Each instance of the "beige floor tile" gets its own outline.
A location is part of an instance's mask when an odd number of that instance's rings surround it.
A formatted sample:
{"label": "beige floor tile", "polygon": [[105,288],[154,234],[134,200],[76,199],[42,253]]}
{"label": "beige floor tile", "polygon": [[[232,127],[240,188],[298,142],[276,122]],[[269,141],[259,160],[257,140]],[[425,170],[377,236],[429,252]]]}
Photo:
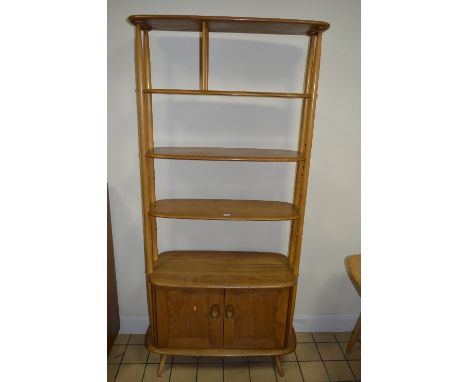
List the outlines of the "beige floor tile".
{"label": "beige floor tile", "polygon": [[324,361],[325,367],[327,371],[331,381],[354,381],[353,375],[346,361]]}
{"label": "beige floor tile", "polygon": [[351,332],[334,332],[334,335],[338,343],[339,342],[347,342],[349,339],[351,335]]}
{"label": "beige floor tile", "polygon": [[305,342],[314,342],[313,334],[310,332],[296,332],[296,340],[298,343]]}
{"label": "beige floor tile", "polygon": [[111,350],[108,357],[108,362],[109,364],[113,364],[120,363],[124,354],[126,346],[127,345],[114,345]]}
{"label": "beige floor tile", "polygon": [[317,343],[317,346],[320,354],[322,358],[322,360],[345,360],[345,358],[338,343]]}
{"label": "beige floor tile", "polygon": [[201,364],[223,364],[223,357],[211,357],[205,356],[207,357],[198,357],[198,363]]}
{"label": "beige floor tile", "polygon": [[127,344],[130,336],[129,334],[118,334],[116,337],[114,344]]}
{"label": "beige floor tile", "polygon": [[345,355],[346,359],[351,360],[360,360],[361,358],[361,345],[359,342],[355,342],[357,343],[354,343],[352,350],[349,354],[347,353],[346,352],[347,343],[340,343],[340,347],[342,348],[343,352]]}
{"label": "beige floor tile", "polygon": [[273,357],[271,356],[249,356],[247,360],[251,363],[273,363]]}
{"label": "beige floor tile", "polygon": [[247,363],[234,363],[230,364],[224,364],[224,382],[250,382],[249,371],[249,367]]}
{"label": "beige floor tile", "polygon": [[315,361],[313,362],[300,362],[300,366],[303,376],[304,382],[328,382],[329,379],[324,366],[321,361]]}
{"label": "beige floor tile", "polygon": [[127,347],[124,355],[122,361],[122,363],[146,363],[148,358],[149,353],[145,346],[143,345],[127,345]]}
{"label": "beige floor tile", "polygon": [[[199,364],[198,367],[197,382],[223,382],[223,365],[218,363],[219,364]],[[206,357],[209,358],[214,358],[212,357]]]}
{"label": "beige floor tile", "polygon": [[197,372],[197,364],[174,364],[173,362],[172,367],[170,382],[196,382]]}
{"label": "beige floor tile", "polygon": [[284,376],[282,377],[276,372],[277,381],[280,382],[302,382],[303,380],[299,365],[297,362],[288,362],[283,364]]}
{"label": "beige floor tile", "polygon": [[173,359],[172,363],[183,364],[190,364],[197,363],[197,357],[189,356],[174,356]]}
{"label": "beige floor tile", "polygon": [[356,379],[359,381],[361,380],[361,361],[359,360],[355,360],[357,361],[348,361],[349,364]]}
{"label": "beige floor tile", "polygon": [[114,382],[119,368],[119,364],[108,364],[107,369],[107,381],[110,382]]}
{"label": "beige floor tile", "polygon": [[142,380],[145,369],[145,364],[121,364],[115,382],[138,382]]}
{"label": "beige floor tile", "polygon": [[320,356],[315,343],[299,343],[296,347],[296,355],[298,360],[301,361],[314,361],[321,360]]}
{"label": "beige floor tile", "polygon": [[250,373],[250,382],[276,382],[275,369],[274,364],[262,363],[249,363]]}
{"label": "beige floor tile", "polygon": [[246,356],[240,356],[238,357],[225,357],[224,360],[224,364],[241,363],[247,363],[248,361],[248,357]]}
{"label": "beige floor tile", "polygon": [[142,382],[169,382],[171,375],[171,364],[166,364],[163,369],[162,375],[158,378],[157,374],[159,366],[158,364],[147,364],[146,367],[143,380]]}
{"label": "beige floor tile", "polygon": [[315,342],[336,342],[336,339],[333,333],[334,332],[313,332],[313,335]]}
{"label": "beige floor tile", "polygon": [[145,344],[145,335],[143,334],[131,334],[129,340],[128,344]]}
{"label": "beige floor tile", "polygon": [[282,355],[281,358],[282,361],[285,362],[293,362],[297,361],[297,359],[295,353],[296,352],[292,352],[292,353],[286,355]]}
{"label": "beige floor tile", "polygon": [[[159,354],[150,352],[149,355],[147,362],[147,363],[152,364],[159,364],[161,355]],[[172,363],[172,356],[168,356],[166,360],[167,365],[168,364]]]}

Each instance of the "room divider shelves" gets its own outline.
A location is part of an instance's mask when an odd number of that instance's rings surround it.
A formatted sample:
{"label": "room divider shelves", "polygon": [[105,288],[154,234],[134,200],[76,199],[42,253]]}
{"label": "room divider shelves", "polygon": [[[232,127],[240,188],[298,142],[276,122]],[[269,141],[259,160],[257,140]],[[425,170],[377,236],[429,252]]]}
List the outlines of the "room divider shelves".
{"label": "room divider shelves", "polygon": [[156,147],[149,150],[146,154],[147,157],[162,159],[191,160],[220,161],[240,161],[263,162],[296,162],[304,160],[304,155],[292,150],[274,149],[240,148],[208,147]]}
{"label": "room divider shelves", "polygon": [[150,279],[152,284],[163,287],[204,288],[284,288],[293,286],[297,278],[292,271],[286,256],[276,253],[236,251],[171,251],[159,254],[158,261]]}
{"label": "room divider shelves", "polygon": [[[149,326],[146,337],[146,346],[152,352],[161,354],[158,375],[162,373],[168,355],[217,356],[273,356],[279,375],[284,376],[280,356],[294,351],[296,344],[293,322],[303,231],[320,63],[322,34],[330,25],[321,21],[215,16],[158,15],[135,15],[127,19],[135,28],[135,69],[139,143],[140,174]],[[297,150],[248,148],[201,147],[160,147],[153,142],[153,98],[155,94],[210,96],[271,97],[299,100],[302,104]],[[305,36],[308,42],[303,88],[301,92],[275,92],[209,89],[209,35],[216,32],[227,33],[249,33]],[[292,201],[212,199],[156,199],[154,159],[263,162],[290,162],[296,170]],[[287,255],[268,252],[193,250],[158,252],[157,218],[208,220],[267,221],[290,221],[290,234]],[[157,30],[199,32],[199,89],[161,89],[152,87],[149,33]],[[239,247],[245,246],[239,237]]]}
{"label": "room divider shelves", "polygon": [[299,212],[297,208],[290,203],[275,201],[253,200],[213,199],[164,199],[151,204],[149,212],[151,216],[163,218],[185,219],[206,220],[231,220],[254,221],[272,221],[293,220],[299,218]]}

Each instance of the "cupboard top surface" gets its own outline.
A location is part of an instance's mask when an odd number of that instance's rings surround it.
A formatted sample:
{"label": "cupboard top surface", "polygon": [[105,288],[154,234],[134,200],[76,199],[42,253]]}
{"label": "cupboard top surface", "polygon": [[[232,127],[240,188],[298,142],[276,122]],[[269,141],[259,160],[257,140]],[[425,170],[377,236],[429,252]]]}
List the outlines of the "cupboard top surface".
{"label": "cupboard top surface", "polygon": [[278,288],[289,287],[295,284],[296,279],[290,266],[287,257],[278,253],[259,252],[223,251],[170,251],[159,254],[157,263],[151,276],[151,281],[154,285],[169,287],[204,288]]}
{"label": "cupboard top surface", "polygon": [[128,17],[128,21],[134,25],[140,25],[143,29],[173,31],[192,31],[196,32],[201,31],[202,20],[206,22],[210,32],[241,33],[271,34],[292,35],[309,35],[327,30],[330,26],[328,22],[309,20],[270,18],[242,17],[214,16],[186,15],[133,15]]}

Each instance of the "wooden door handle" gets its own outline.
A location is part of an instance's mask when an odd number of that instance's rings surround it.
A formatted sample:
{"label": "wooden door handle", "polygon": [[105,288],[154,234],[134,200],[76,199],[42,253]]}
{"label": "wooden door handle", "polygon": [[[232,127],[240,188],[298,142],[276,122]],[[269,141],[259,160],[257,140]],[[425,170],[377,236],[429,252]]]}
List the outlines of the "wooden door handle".
{"label": "wooden door handle", "polygon": [[219,306],[216,304],[211,307],[211,317],[215,319],[219,317]]}
{"label": "wooden door handle", "polygon": [[234,318],[234,307],[231,305],[227,305],[226,308],[226,312],[225,314],[227,319],[231,319]]}

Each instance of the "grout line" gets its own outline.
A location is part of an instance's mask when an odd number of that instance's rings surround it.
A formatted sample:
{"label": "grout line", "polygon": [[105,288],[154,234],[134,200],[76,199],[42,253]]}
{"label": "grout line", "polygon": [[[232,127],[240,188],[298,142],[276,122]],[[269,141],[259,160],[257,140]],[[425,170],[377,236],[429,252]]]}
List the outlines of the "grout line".
{"label": "grout line", "polygon": [[172,375],[172,370],[173,364],[171,361],[170,366],[170,370],[168,371],[169,373],[169,382],[171,381]]}
{"label": "grout line", "polygon": [[327,376],[330,382],[331,380],[332,382],[332,379],[329,374],[323,359],[319,349],[317,345],[315,345],[317,349],[319,356],[321,360],[321,362],[325,370]]}
{"label": "grout line", "polygon": [[120,371],[121,366],[122,364],[123,358],[125,354],[128,344],[128,340],[126,345],[125,343],[125,347],[124,352],[122,356],[122,358],[118,365],[119,365],[118,368],[117,372],[114,378],[114,382],[115,382],[117,378]]}
{"label": "grout line", "polygon": [[349,363],[349,361],[346,356],[345,352],[341,347],[339,342],[338,341],[338,346],[345,359],[347,365],[351,372],[352,376],[353,376],[355,381],[357,381],[358,380],[353,371]]}
{"label": "grout line", "polygon": [[[298,362],[298,368],[299,368],[302,379],[302,382],[304,382],[304,377],[301,366],[298,360],[297,364]],[[328,373],[327,376],[328,378]]]}

